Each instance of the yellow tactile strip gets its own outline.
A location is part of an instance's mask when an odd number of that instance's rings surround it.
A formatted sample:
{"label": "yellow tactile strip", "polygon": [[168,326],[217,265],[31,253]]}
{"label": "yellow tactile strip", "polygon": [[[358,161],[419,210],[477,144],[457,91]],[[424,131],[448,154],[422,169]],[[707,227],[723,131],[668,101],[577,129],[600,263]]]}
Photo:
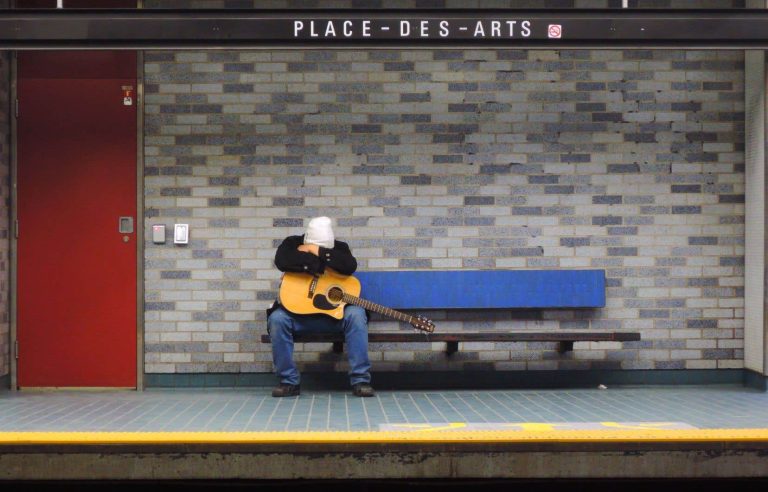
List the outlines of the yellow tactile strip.
{"label": "yellow tactile strip", "polygon": [[419,432],[350,432],[346,431],[332,432],[0,432],[0,445],[74,445],[129,444],[156,445],[179,444],[322,444],[389,443],[500,443],[533,442],[711,442],[719,441],[742,442],[768,442],[768,429],[741,429],[737,429],[613,430],[529,430],[461,431],[455,430]]}

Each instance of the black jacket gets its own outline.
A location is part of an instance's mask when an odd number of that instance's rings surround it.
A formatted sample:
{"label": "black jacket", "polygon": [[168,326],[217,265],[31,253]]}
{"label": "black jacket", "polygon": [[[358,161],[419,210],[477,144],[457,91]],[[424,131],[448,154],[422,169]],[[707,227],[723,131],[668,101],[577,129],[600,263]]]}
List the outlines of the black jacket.
{"label": "black jacket", "polygon": [[288,236],[277,249],[275,257],[275,265],[281,272],[304,272],[312,274],[322,274],[327,266],[328,267],[343,275],[351,275],[356,271],[357,263],[347,243],[335,240],[333,249],[319,247],[319,257],[311,253],[298,251],[298,247],[304,243],[304,236]]}
{"label": "black jacket", "polygon": [[[343,275],[351,275],[356,271],[357,263],[347,243],[335,240],[333,249],[319,247],[319,257],[311,253],[298,251],[298,247],[304,243],[304,235],[286,237],[277,249],[275,257],[275,265],[281,272],[304,272],[312,274],[322,274],[327,266]],[[267,317],[279,304],[279,299],[267,309]],[[323,313],[316,316],[325,316]]]}

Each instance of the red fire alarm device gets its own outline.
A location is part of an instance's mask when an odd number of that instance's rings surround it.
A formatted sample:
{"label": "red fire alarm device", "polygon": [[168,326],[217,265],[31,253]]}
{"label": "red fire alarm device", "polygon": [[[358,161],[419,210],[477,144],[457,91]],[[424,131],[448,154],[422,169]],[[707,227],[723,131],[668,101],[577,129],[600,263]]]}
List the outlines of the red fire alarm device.
{"label": "red fire alarm device", "polygon": [[123,104],[126,106],[132,106],[133,104],[133,94],[134,90],[133,86],[122,86],[123,98]]}

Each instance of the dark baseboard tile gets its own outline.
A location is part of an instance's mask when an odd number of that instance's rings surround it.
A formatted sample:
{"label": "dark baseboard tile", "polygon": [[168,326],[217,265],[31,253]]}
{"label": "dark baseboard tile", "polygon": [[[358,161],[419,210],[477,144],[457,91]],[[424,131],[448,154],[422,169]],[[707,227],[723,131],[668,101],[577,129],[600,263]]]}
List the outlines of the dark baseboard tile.
{"label": "dark baseboard tile", "polygon": [[[626,386],[739,384],[765,390],[768,380],[765,376],[741,369],[721,370],[639,370],[537,371],[472,371],[388,372],[374,373],[372,382],[375,388],[383,390],[435,390],[458,389],[519,389],[556,388],[586,388],[604,385]],[[145,374],[146,388],[195,388],[270,387],[278,383],[274,374],[260,373],[235,374],[200,373],[196,374]],[[344,373],[317,372],[302,374],[302,388],[313,389],[343,390],[349,386]]]}

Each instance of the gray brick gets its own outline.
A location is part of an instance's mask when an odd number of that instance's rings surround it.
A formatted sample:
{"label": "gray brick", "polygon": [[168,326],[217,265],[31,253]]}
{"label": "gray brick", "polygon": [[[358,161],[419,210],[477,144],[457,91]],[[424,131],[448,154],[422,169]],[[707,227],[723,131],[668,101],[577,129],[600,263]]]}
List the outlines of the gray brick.
{"label": "gray brick", "polygon": [[607,227],[607,233],[610,235],[638,235],[638,227]]}
{"label": "gray brick", "polygon": [[150,344],[146,344],[145,347],[146,351],[150,353],[192,353],[203,352],[207,350],[206,344],[197,342],[172,342],[174,343]]}
{"label": "gray brick", "polygon": [[191,278],[191,271],[161,271],[161,278],[166,279],[187,279]]}
{"label": "gray brick", "polygon": [[560,245],[566,247],[572,247],[589,246],[590,243],[590,239],[586,237],[580,238],[570,237],[572,238],[560,238]]}
{"label": "gray brick", "polygon": [[639,250],[635,247],[608,247],[608,256],[637,256]]}
{"label": "gray brick", "polygon": [[552,185],[550,186],[545,186],[545,194],[574,194],[575,186],[565,185]]}
{"label": "gray brick", "polygon": [[479,111],[479,106],[476,104],[471,104],[466,103],[462,104],[448,104],[448,112],[457,112],[464,113],[468,112],[473,113]]}
{"label": "gray brick", "polygon": [[171,311],[175,310],[175,303],[171,302],[145,302],[145,311]]}
{"label": "gray brick", "polygon": [[[193,250],[193,258],[204,258],[208,259],[213,258],[223,258],[223,252],[220,250]],[[209,267],[215,268],[215,264],[209,264]]]}
{"label": "gray brick", "polygon": [[464,205],[493,205],[495,202],[495,198],[491,196],[464,196]]}
{"label": "gray brick", "polygon": [[592,224],[598,226],[617,225],[621,225],[623,222],[623,218],[618,216],[596,216],[592,218]]}
{"label": "gray brick", "polygon": [[224,317],[223,318],[223,313],[219,312],[193,312],[192,320],[197,321],[223,321]]}
{"label": "gray brick", "polygon": [[745,195],[741,194],[737,194],[733,195],[718,195],[718,203],[745,203]]}
{"label": "gray brick", "polygon": [[718,238],[711,236],[707,236],[705,237],[688,237],[688,245],[718,245]]}
{"label": "gray brick", "polygon": [[232,177],[216,176],[214,177],[210,177],[208,181],[210,186],[240,186],[240,177]]}
{"label": "gray brick", "polygon": [[717,278],[688,278],[687,281],[688,285],[693,287],[716,286],[720,284]]}
{"label": "gray brick", "polygon": [[619,204],[623,203],[623,197],[620,195],[607,195],[603,196],[592,196],[592,204],[608,204],[610,205],[615,204]]}
{"label": "gray brick", "polygon": [[192,196],[192,187],[185,187],[183,188],[163,188],[159,191],[161,196]]}
{"label": "gray brick", "polygon": [[724,359],[726,360],[734,358],[734,349],[706,349],[702,351],[702,358],[706,360],[717,359]]}
{"label": "gray brick", "polygon": [[639,173],[639,164],[608,164],[608,173]]}
{"label": "gray brick", "polygon": [[701,185],[672,185],[672,193],[701,193]]}
{"label": "gray brick", "polygon": [[431,268],[432,264],[432,260],[428,259],[411,259],[405,258],[399,260],[399,266],[406,269],[411,268]]}
{"label": "gray brick", "polygon": [[240,206],[240,198],[208,198],[208,205],[211,207],[227,207]]}
{"label": "gray brick", "polygon": [[654,361],[654,369],[665,370],[678,370],[685,369],[685,361],[680,360],[678,361]]}
{"label": "gray brick", "polygon": [[533,216],[538,215],[542,215],[542,207],[513,207],[512,210],[513,215],[529,215]]}
{"label": "gray brick", "polygon": [[412,72],[415,66],[413,62],[384,62],[384,71],[407,71]]}
{"label": "gray brick", "polygon": [[[223,93],[249,93],[253,91],[254,85],[252,84],[223,84]],[[214,112],[219,112],[217,111],[211,111]]]}

